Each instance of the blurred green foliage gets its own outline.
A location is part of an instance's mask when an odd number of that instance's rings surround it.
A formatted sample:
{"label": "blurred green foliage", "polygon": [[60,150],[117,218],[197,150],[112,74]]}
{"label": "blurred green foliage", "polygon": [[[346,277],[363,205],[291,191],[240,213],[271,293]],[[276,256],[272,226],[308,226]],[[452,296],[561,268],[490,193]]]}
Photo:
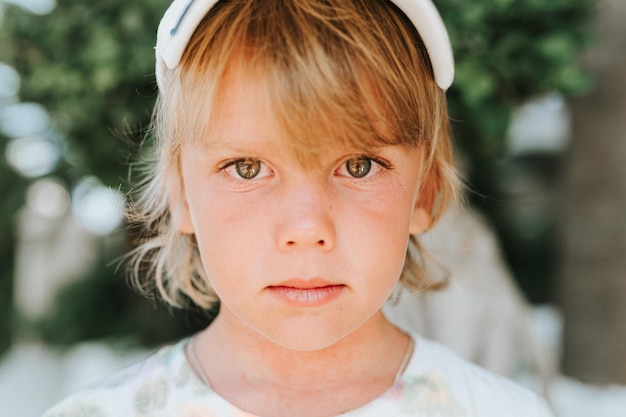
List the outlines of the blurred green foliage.
{"label": "blurred green foliage", "polygon": [[549,92],[557,91],[569,96],[587,91],[591,87],[590,79],[579,66],[579,53],[589,42],[589,33],[586,25],[593,11],[594,2],[590,0],[479,0],[437,0],[437,4],[448,27],[457,62],[455,83],[448,93],[452,119],[459,121],[454,126],[458,143],[472,158],[472,168],[480,169],[481,163],[495,160],[502,155],[505,135],[513,106],[530,98]]}
{"label": "blurred green foliage", "polygon": [[[55,128],[65,136],[66,157],[54,174],[71,185],[84,175],[95,175],[111,187],[127,189],[128,168],[148,125],[155,96],[153,49],[158,21],[168,4],[168,0],[102,0],[95,2],[59,0],[56,9],[49,15],[38,17],[9,6],[0,29],[0,60],[14,66],[23,77],[21,100],[43,103],[50,112]],[[470,161],[468,176],[473,202],[489,213],[497,195],[493,180],[496,163],[502,155],[505,134],[513,107],[524,100],[547,92],[558,91],[566,95],[578,94],[590,88],[590,81],[578,66],[578,56],[590,39],[586,26],[595,4],[592,0],[435,0],[449,29],[457,60],[457,77],[449,92],[450,111],[457,142]],[[137,335],[142,343],[156,343],[170,339],[180,331],[176,324],[189,319],[179,315],[167,323],[163,309],[146,308],[126,289],[122,275],[105,264],[115,255],[104,250],[102,262],[90,277],[61,291],[58,310],[40,325],[40,331],[48,341],[63,343],[109,335]],[[2,207],[2,230],[10,229],[11,219],[22,200],[26,182],[1,164],[0,190],[6,203]],[[10,260],[12,240],[10,232],[0,235],[0,256]],[[7,292],[2,291],[0,333],[9,328]],[[0,279],[1,289],[10,288],[11,268],[3,262]],[[193,319],[190,328],[202,326],[208,319]]]}
{"label": "blurred green foliage", "polygon": [[148,123],[155,96],[153,69],[155,33],[159,18],[167,4],[167,1],[137,0],[130,2],[118,0],[106,0],[95,2],[60,0],[52,14],[38,17],[10,6],[6,12],[2,28],[0,60],[14,66],[22,76],[21,100],[43,103],[50,112],[56,128],[64,134],[67,142],[67,167],[60,167],[66,180],[72,182],[87,174],[98,176],[104,183],[116,186],[127,179],[127,162],[133,148],[133,141],[139,141]]}

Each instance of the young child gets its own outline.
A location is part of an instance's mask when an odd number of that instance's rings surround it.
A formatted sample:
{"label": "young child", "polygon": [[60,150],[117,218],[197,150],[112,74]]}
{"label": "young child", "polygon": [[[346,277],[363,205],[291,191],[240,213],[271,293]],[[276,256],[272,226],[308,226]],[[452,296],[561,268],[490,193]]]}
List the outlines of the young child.
{"label": "young child", "polygon": [[349,416],[527,417],[551,415],[544,403],[533,394],[460,359],[444,347],[399,329],[387,320],[380,309],[398,285],[415,292],[438,284],[427,275],[415,237],[432,226],[455,197],[458,183],[453,166],[445,93],[453,79],[453,61],[448,35],[431,0],[174,0],[159,26],[156,50],[156,74],[160,94],[155,113],[157,163],[135,211],[150,236],[136,253],[134,273],[139,276],[148,264],[152,283],[167,302],[178,307],[188,300],[204,308],[219,300],[220,313],[208,328],[73,396],[50,410],[45,417],[197,417],[220,416],[306,417]]}

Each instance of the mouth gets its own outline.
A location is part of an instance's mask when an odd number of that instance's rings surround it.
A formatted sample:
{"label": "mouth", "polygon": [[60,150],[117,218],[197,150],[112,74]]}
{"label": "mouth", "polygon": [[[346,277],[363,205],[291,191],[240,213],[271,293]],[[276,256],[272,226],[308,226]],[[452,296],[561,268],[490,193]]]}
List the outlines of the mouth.
{"label": "mouth", "polygon": [[281,301],[296,307],[313,307],[325,305],[337,299],[347,287],[346,285],[333,283],[320,279],[312,279],[308,280],[300,279],[292,279],[279,284],[267,287],[267,289],[270,293]]}

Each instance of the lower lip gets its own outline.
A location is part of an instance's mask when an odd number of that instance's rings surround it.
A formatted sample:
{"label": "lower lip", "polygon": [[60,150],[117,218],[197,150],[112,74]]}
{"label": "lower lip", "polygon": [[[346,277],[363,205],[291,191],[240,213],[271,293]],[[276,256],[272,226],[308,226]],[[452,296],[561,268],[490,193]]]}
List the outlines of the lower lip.
{"label": "lower lip", "polygon": [[292,306],[301,307],[313,307],[325,305],[337,299],[346,287],[343,285],[331,285],[327,286],[311,288],[297,288],[285,286],[273,286],[268,288],[272,295]]}

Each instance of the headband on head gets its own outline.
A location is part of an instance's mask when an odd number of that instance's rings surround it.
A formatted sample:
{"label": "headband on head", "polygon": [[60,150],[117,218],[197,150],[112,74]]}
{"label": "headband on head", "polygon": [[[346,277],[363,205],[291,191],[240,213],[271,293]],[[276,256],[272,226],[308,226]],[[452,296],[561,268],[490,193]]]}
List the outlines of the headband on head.
{"label": "headband on head", "polygon": [[[203,18],[219,0],[173,0],[160,22],[157,34],[156,55],[156,78],[158,87],[163,91],[164,84],[163,77],[166,69],[175,69],[179,64],[185,49],[195,30]],[[428,52],[433,69],[436,83],[444,92],[451,85],[454,77],[454,58],[448,34],[440,15],[431,0],[391,0],[399,9],[403,11],[416,28]]]}

